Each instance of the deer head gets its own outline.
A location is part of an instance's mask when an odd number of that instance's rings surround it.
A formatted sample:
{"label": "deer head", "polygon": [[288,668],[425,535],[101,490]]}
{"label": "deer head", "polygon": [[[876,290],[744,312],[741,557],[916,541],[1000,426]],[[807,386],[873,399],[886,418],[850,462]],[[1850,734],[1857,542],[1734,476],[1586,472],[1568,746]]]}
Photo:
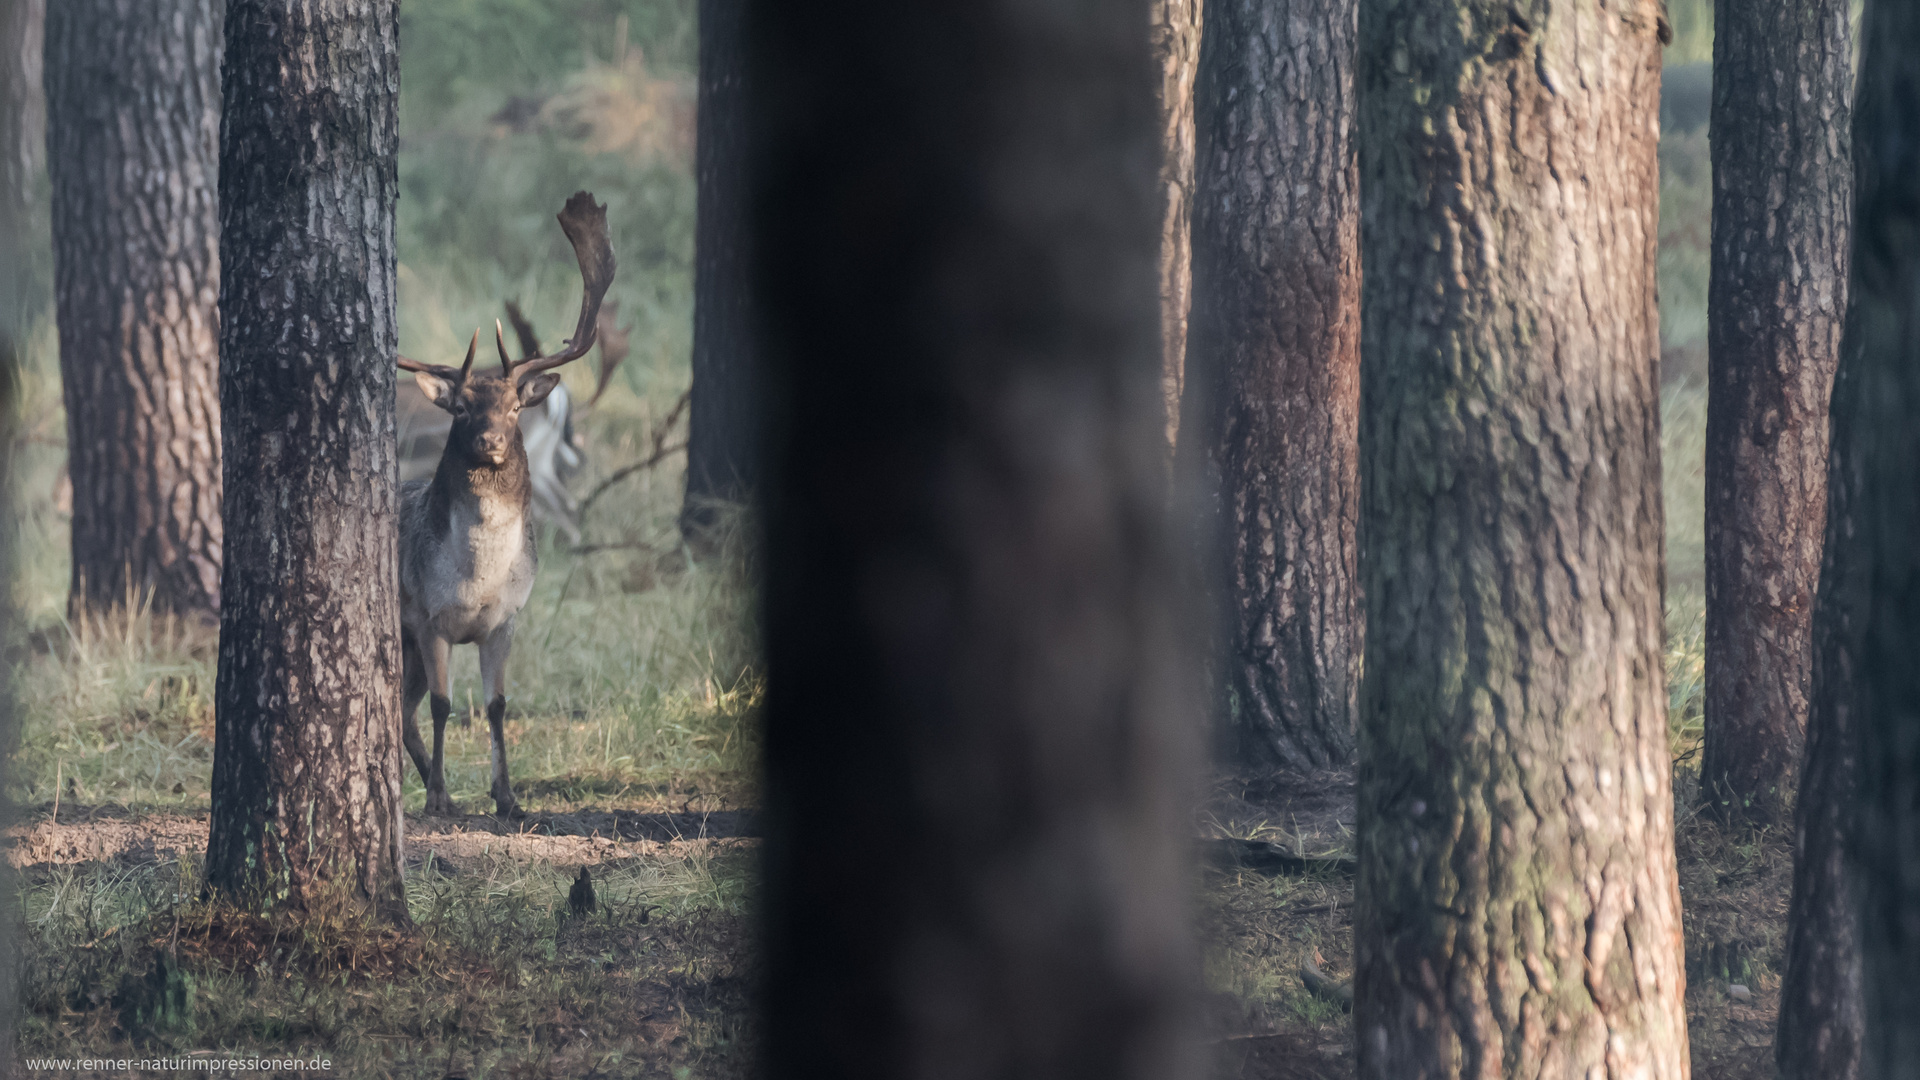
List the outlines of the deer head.
{"label": "deer head", "polygon": [[496,343],[500,360],[499,371],[472,371],[480,331],[475,332],[460,368],[399,358],[399,367],[415,374],[416,382],[429,401],[453,417],[445,454],[470,467],[498,467],[507,464],[520,444],[518,421],[521,410],[542,403],[561,379],[554,369],[585,355],[594,344],[601,304],[616,269],[603,207],[595,204],[590,194],[581,191],[570,198],[557,218],[574,249],[583,279],[583,300],[575,332],[555,354],[530,356],[516,362],[508,356],[501,327],[496,320]]}

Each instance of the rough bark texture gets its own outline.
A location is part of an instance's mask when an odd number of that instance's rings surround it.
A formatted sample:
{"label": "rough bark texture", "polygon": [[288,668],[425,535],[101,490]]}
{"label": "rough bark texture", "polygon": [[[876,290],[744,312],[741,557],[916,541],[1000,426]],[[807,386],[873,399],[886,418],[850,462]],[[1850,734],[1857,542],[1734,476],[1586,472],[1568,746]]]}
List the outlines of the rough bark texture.
{"label": "rough bark texture", "polygon": [[[1724,712],[1715,714],[1715,610],[1708,594],[1707,766],[1729,792],[1751,798],[1777,782],[1775,756],[1796,743],[1805,716],[1805,756],[1793,809],[1793,892],[1774,1052],[1783,1080],[1851,1080],[1860,1074],[1860,945],[1855,893],[1846,869],[1857,787],[1857,709],[1852,691],[1859,675],[1860,577],[1857,458],[1851,433],[1859,388],[1859,309],[1847,309],[1847,218],[1853,209],[1848,4],[1766,4],[1720,15],[1729,56],[1752,53],[1762,69],[1732,73],[1749,112],[1776,115],[1776,125],[1758,125],[1736,114],[1723,121],[1762,146],[1715,146],[1715,156],[1751,149],[1729,178],[1745,177],[1745,245],[1755,266],[1755,297],[1733,300],[1752,313],[1738,330],[1755,333],[1755,371],[1723,393],[1728,417],[1775,438],[1771,458],[1750,442],[1734,446],[1772,516],[1742,522],[1746,492],[1727,492],[1726,518],[1752,536],[1733,536],[1752,552],[1743,589],[1806,588],[1800,564],[1810,540],[1782,532],[1808,526],[1785,519],[1794,497],[1809,494],[1803,474],[1815,440],[1826,451],[1828,399],[1800,400],[1810,375],[1787,365],[1818,363],[1809,346],[1839,355],[1837,311],[1847,312],[1850,356],[1832,390],[1832,454],[1820,464],[1817,517],[1825,548],[1811,548],[1818,574],[1818,603],[1811,604],[1809,693],[1798,701],[1785,695],[1798,687],[1776,670],[1792,658],[1777,652],[1784,619],[1767,594],[1747,598],[1746,642],[1718,642],[1722,662],[1752,684],[1724,689]],[[1715,268],[1742,252],[1720,253],[1720,211],[1715,206]],[[1812,299],[1805,283],[1812,277],[1837,280]],[[1715,454],[1716,414],[1709,410],[1709,455]],[[1715,499],[1715,461],[1709,456],[1709,500]],[[1713,536],[1709,531],[1709,585],[1715,574]],[[1777,811],[1771,799],[1758,799],[1759,810]]]}
{"label": "rough bark texture", "polygon": [[1362,457],[1368,657],[1361,703],[1355,1009],[1359,1076],[1371,1080],[1447,1077],[1687,1077],[1689,1067],[1664,680],[1656,281],[1658,95],[1662,6],[1658,1],[1495,4],[1452,0],[1364,0],[1359,23],[1363,286]]}
{"label": "rough bark texture", "polygon": [[1825,519],[1824,558],[1811,629],[1812,649],[1810,704],[1805,735],[1805,757],[1794,805],[1794,873],[1775,1047],[1782,1080],[1853,1080],[1860,1075],[1862,1028],[1858,918],[1848,864],[1855,810],[1859,715],[1854,694],[1858,671],[1865,563],[1853,539],[1860,527],[1857,453],[1851,435],[1862,376],[1859,366],[1859,304],[1849,311],[1850,328],[1833,393],[1833,441]]}
{"label": "rough bark texture", "polygon": [[1160,324],[1162,347],[1162,382],[1169,454],[1176,445],[1181,415],[1191,291],[1191,231],[1196,143],[1194,93],[1201,49],[1203,0],[1150,0],[1153,46],[1161,77],[1158,100],[1161,129],[1160,183],[1163,196],[1160,256]]}
{"label": "rough bark texture", "polygon": [[697,197],[694,331],[685,501],[681,517],[681,532],[697,547],[712,541],[711,530],[720,521],[723,503],[745,503],[754,487],[757,459],[754,387],[756,316],[749,262],[748,152],[745,20],[748,0],[699,0],[699,84],[696,157]]}
{"label": "rough bark texture", "polygon": [[1214,0],[1209,12],[1197,97],[1199,145],[1193,237],[1194,289],[1186,437],[1205,458],[1201,468],[1216,549],[1211,560],[1227,622],[1217,678],[1218,709],[1234,755],[1247,764],[1317,768],[1351,763],[1362,643],[1357,570],[1360,289],[1357,164],[1353,139],[1355,6],[1351,0]]}
{"label": "rough bark texture", "polygon": [[[1864,1029],[1861,1074],[1874,1080],[1920,1079],[1920,827],[1920,589],[1920,478],[1913,465],[1920,457],[1920,311],[1920,198],[1920,11],[1905,3],[1868,5],[1854,136],[1857,194],[1849,319],[1833,405],[1834,494],[1829,566],[1821,581],[1822,657],[1841,661],[1822,672],[1815,722],[1830,721],[1840,753],[1826,807],[1808,809],[1806,845],[1818,844],[1848,801],[1845,735],[1857,734],[1857,813],[1846,868],[1858,923]],[[1850,941],[1842,907],[1849,898],[1831,891],[1802,905],[1797,886],[1794,945],[1805,939],[1843,964]],[[1847,1039],[1846,990],[1838,973],[1826,973],[1832,1004],[1827,1026],[1837,1041]],[[1836,879],[1823,863],[1813,869],[1831,885]]]}
{"label": "rough bark texture", "polygon": [[[1186,797],[1200,727],[1180,655],[1198,618],[1182,618],[1167,503],[1159,377],[1157,131],[1146,2],[987,0],[842,0],[822,6],[755,0],[758,222],[767,323],[769,428],[766,629],[768,667],[765,1071],[776,1077],[1070,1077],[1171,1080],[1197,1075],[1182,1021],[1198,972],[1187,938]],[[830,819],[863,821],[855,836],[820,830]]]}
{"label": "rough bark texture", "polygon": [[370,906],[402,919],[400,679],[394,405],[398,58],[396,0],[228,0],[221,147],[222,365],[228,555],[223,575],[212,817],[205,872],[211,885],[265,904]]}
{"label": "rough bark texture", "polygon": [[150,590],[155,607],[212,618],[218,611],[222,545],[218,382],[220,5],[212,0],[60,0],[47,22],[46,73],[56,301],[73,496],[70,608],[105,609],[137,602]]}
{"label": "rough bark texture", "polygon": [[1802,756],[1811,662],[1810,632],[1826,512],[1827,410],[1845,310],[1847,229],[1851,206],[1849,99],[1851,84],[1848,0],[1717,0],[1714,37],[1713,204],[1708,340],[1709,403],[1706,436],[1706,632],[1705,739],[1700,792],[1710,811],[1725,819],[1779,824],[1789,820],[1790,792]]}

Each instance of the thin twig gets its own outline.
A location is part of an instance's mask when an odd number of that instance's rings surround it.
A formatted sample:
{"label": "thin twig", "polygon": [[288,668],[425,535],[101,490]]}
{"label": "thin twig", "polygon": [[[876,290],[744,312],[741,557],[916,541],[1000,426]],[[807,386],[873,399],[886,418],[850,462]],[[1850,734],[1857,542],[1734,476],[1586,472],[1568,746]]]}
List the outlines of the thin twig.
{"label": "thin twig", "polygon": [[569,555],[581,555],[620,550],[637,550],[653,552],[658,550],[655,546],[641,541],[617,542],[578,545],[562,549]]}
{"label": "thin twig", "polygon": [[682,441],[669,446],[660,446],[645,459],[617,470],[598,485],[594,489],[580,504],[576,519],[583,520],[587,511],[600,496],[608,489],[619,482],[636,473],[655,466],[672,454],[685,450],[688,442]]}
{"label": "thin twig", "polygon": [[686,449],[688,442],[684,440],[669,447],[665,441],[690,403],[691,389],[683,393],[653,434],[653,452],[640,462],[621,468],[600,483],[580,504],[574,516],[577,522],[584,522],[587,512],[595,501],[614,484],[640,471],[653,467],[673,453]]}

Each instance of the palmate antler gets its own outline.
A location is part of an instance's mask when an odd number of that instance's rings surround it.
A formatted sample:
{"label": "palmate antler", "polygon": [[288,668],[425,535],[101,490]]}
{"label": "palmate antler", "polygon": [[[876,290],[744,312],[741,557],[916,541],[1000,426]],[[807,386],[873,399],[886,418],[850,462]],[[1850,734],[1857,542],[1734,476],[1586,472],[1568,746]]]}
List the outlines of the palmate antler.
{"label": "palmate antler", "polygon": [[589,193],[582,191],[574,194],[557,217],[574,249],[583,280],[583,300],[575,331],[558,352],[514,362],[509,360],[496,323],[503,372],[519,380],[560,366],[584,356],[592,347],[596,339],[600,306],[616,272],[616,261],[612,250],[604,205],[597,205]]}
{"label": "palmate antler", "polygon": [[[577,328],[559,352],[547,356],[530,355],[517,362],[508,357],[501,326],[496,319],[496,342],[501,361],[502,375],[520,381],[583,357],[595,343],[601,305],[617,268],[606,220],[606,206],[596,204],[591,194],[582,190],[570,197],[557,218],[574,249],[583,280],[583,296]],[[456,395],[471,369],[478,340],[477,329],[462,366],[457,369],[446,365],[426,364],[401,355],[397,366],[406,371],[431,374],[453,382]],[[523,348],[533,352],[532,333],[521,318],[515,317],[516,330]],[[510,304],[510,312],[518,317],[517,308]]]}

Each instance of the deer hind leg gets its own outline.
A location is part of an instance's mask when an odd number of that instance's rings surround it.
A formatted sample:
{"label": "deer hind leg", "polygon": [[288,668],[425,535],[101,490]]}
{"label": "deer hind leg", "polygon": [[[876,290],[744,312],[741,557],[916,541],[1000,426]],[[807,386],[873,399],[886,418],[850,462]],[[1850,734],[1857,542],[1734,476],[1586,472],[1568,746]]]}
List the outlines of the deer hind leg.
{"label": "deer hind leg", "polygon": [[490,732],[492,779],[491,794],[496,804],[496,815],[503,817],[516,818],[524,816],[513,794],[508,774],[504,736],[505,697],[504,692],[505,671],[513,634],[513,621],[509,620],[480,643],[480,661]]}
{"label": "deer hind leg", "polygon": [[431,762],[417,727],[415,719],[420,700],[427,695],[428,679],[418,643],[411,633],[403,630],[403,742],[421,777],[423,784],[429,782],[432,770]]}
{"label": "deer hind leg", "polygon": [[453,815],[456,811],[446,789],[444,774],[444,732],[451,710],[449,691],[449,642],[442,637],[431,636],[421,643],[420,654],[423,664],[433,722],[433,739],[430,769],[427,777],[426,812],[432,815]]}

